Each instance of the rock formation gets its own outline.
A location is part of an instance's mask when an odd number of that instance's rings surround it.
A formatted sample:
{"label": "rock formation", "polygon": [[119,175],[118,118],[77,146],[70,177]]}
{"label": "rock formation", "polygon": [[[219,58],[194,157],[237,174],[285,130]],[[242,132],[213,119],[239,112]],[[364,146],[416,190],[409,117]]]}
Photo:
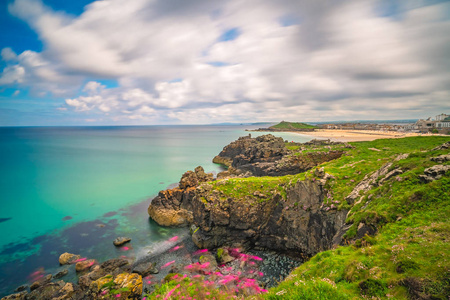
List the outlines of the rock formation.
{"label": "rock formation", "polygon": [[306,180],[297,182],[286,189],[286,200],[278,193],[263,201],[256,195],[252,201],[246,197],[245,201],[229,198],[225,201],[216,196],[208,190],[207,184],[201,186],[197,189],[198,193],[192,201],[194,224],[199,228],[193,235],[194,243],[201,248],[217,248],[225,245],[247,248],[255,247],[265,249],[270,249],[282,252],[302,253],[305,257],[333,247],[333,237],[343,225],[347,211],[328,210],[323,204],[324,194],[322,182]]}
{"label": "rock formation", "polygon": [[160,191],[158,196],[153,199],[148,209],[149,216],[160,225],[165,226],[186,226],[192,223],[193,219],[191,199],[195,196],[195,189],[198,184],[213,179],[213,175],[205,173],[203,168],[199,166],[195,170],[194,172],[190,171],[184,173],[177,188]]}
{"label": "rock formation", "polygon": [[[213,159],[214,163],[222,164],[233,169],[227,175],[249,174],[245,176],[280,176],[297,174],[308,170],[320,164],[340,157],[344,151],[338,150],[323,152],[310,152],[300,155],[294,153],[286,148],[284,140],[269,134],[254,138],[249,137],[251,136],[242,137],[235,141],[224,147],[220,154]],[[304,144],[311,145],[331,145],[340,144],[335,142],[315,140]],[[224,177],[222,173],[217,177]]]}

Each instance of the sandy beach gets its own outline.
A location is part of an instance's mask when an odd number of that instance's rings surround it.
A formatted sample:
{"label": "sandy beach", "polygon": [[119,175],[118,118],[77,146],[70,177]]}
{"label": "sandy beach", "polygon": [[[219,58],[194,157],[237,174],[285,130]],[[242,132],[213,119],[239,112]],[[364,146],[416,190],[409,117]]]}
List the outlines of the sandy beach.
{"label": "sandy beach", "polygon": [[384,131],[356,130],[349,130],[327,129],[318,129],[314,131],[306,133],[306,135],[312,136],[320,138],[325,138],[329,139],[333,141],[348,142],[363,141],[370,141],[378,139],[397,138],[409,137],[414,136],[427,135],[429,134],[411,133],[407,133]]}

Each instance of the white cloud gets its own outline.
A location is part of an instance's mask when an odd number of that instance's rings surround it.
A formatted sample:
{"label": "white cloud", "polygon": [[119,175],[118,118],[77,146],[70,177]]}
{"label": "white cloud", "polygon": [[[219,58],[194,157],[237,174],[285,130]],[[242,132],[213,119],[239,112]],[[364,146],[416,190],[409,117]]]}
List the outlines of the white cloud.
{"label": "white cloud", "polygon": [[[435,95],[448,95],[450,88],[450,35],[450,20],[444,13],[450,7],[449,3],[427,6],[404,1],[399,18],[379,16],[379,1],[287,1],[254,1],[234,0],[215,2],[200,0],[187,1],[171,0],[160,1],[128,0],[125,6],[122,0],[97,1],[90,4],[82,15],[75,17],[53,11],[36,0],[15,0],[10,7],[10,12],[26,21],[34,28],[46,46],[43,52],[26,51],[17,56],[9,47],[2,50],[2,59],[8,63],[0,78],[0,84],[18,84],[59,95],[69,95],[65,101],[67,107],[85,113],[94,112],[106,115],[115,120],[130,119],[190,123],[289,119],[306,120],[366,118],[384,119],[386,115],[409,117],[421,117],[420,107],[433,110],[429,114],[450,108],[444,97]],[[83,96],[74,97],[86,78],[116,79],[120,87],[109,88],[94,79],[83,86]],[[219,37],[230,28],[237,28],[239,35],[235,40],[219,41]],[[287,15],[298,21],[283,27],[280,18]]]}

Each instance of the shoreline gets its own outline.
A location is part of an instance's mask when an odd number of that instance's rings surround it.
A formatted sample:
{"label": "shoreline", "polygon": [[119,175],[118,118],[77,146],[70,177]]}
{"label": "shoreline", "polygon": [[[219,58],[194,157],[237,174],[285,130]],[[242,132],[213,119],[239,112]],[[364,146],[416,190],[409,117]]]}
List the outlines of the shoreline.
{"label": "shoreline", "polygon": [[317,129],[311,132],[303,133],[298,132],[297,134],[299,134],[316,138],[329,139],[336,142],[349,142],[368,141],[372,141],[378,139],[388,139],[409,137],[422,136],[429,136],[433,134],[426,134],[406,132],[405,133],[389,131],[358,130],[350,130],[328,129]]}

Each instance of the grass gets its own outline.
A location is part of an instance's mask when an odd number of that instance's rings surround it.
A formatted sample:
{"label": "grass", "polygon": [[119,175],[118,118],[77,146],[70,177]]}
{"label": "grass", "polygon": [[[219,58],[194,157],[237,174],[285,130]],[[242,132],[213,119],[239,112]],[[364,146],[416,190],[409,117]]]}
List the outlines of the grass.
{"label": "grass", "polygon": [[303,123],[293,122],[287,122],[283,121],[278,124],[270,127],[269,126],[270,129],[285,130],[293,130],[310,129],[314,129],[319,127]]}
{"label": "grass", "polygon": [[[409,299],[414,292],[438,299],[448,299],[450,295],[450,194],[450,172],[441,178],[430,183],[422,183],[418,177],[426,168],[436,165],[430,158],[443,154],[448,154],[448,150],[430,151],[435,147],[449,141],[449,137],[413,137],[411,138],[379,140],[368,142],[360,142],[350,143],[356,148],[350,149],[340,158],[320,165],[328,173],[335,177],[324,186],[327,194],[325,201],[339,203],[339,209],[350,209],[347,220],[352,226],[345,236],[350,244],[319,253],[295,270],[275,288],[270,289],[268,293],[257,295],[258,299]],[[284,197],[286,188],[299,180],[315,178],[314,169],[304,173],[279,177],[260,177],[225,179],[208,184],[210,189],[209,193],[223,200],[230,197],[238,201],[265,201],[271,199],[274,194],[278,193]],[[392,163],[390,170],[400,168],[403,173],[386,180],[381,186],[375,186],[365,194],[361,194],[362,199],[359,204],[351,206],[344,199],[366,175],[374,172],[387,163]],[[377,234],[372,237],[366,236],[358,240],[354,240],[359,223],[370,224],[377,228]],[[168,283],[158,290],[162,294],[174,288]],[[408,158],[398,161],[394,160],[399,154],[409,153]],[[227,299],[227,293],[219,295],[215,294],[216,299]],[[300,151],[300,146],[292,145],[292,151]],[[206,299],[212,299],[213,295],[201,295]]]}

